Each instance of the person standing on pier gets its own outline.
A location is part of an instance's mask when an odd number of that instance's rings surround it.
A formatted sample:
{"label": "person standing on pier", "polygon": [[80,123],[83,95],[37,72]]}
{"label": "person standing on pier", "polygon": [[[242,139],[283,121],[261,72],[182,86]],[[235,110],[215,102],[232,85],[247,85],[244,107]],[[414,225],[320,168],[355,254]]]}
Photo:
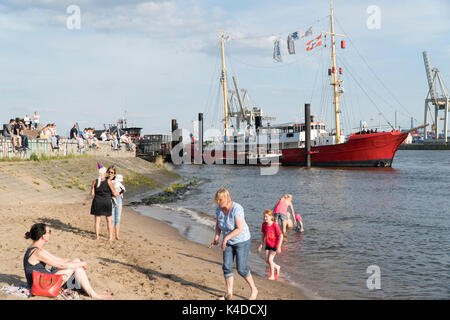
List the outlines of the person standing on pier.
{"label": "person standing on pier", "polygon": [[37,130],[39,126],[40,120],[39,120],[40,118],[37,112],[38,111],[35,111],[33,117],[32,115],[34,129]]}
{"label": "person standing on pier", "polygon": [[223,252],[223,264],[222,268],[224,275],[226,287],[226,295],[218,300],[231,300],[233,295],[233,285],[234,281],[233,270],[234,260],[236,257],[236,267],[238,272],[247,282],[251,289],[251,294],[248,300],[255,300],[257,296],[258,291],[255,285],[251,274],[247,267],[247,260],[250,247],[250,232],[244,216],[244,209],[240,204],[233,202],[227,189],[221,187],[217,192],[213,201],[217,204],[216,211],[216,220],[215,235],[212,245],[219,245],[220,234],[223,233],[223,238],[221,248]]}

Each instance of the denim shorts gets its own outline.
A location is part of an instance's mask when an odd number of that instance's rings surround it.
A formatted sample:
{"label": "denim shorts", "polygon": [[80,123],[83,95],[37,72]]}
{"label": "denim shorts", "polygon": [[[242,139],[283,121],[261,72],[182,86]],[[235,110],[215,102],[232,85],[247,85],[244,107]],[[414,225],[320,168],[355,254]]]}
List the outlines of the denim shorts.
{"label": "denim shorts", "polygon": [[113,203],[112,210],[112,223],[113,227],[115,224],[116,226],[120,225],[120,220],[122,209],[122,200],[121,196],[115,197],[118,204],[115,208],[114,205],[114,201],[111,202]]}
{"label": "denim shorts", "polygon": [[249,240],[237,243],[233,245],[227,245],[225,251],[223,251],[223,264],[222,268],[224,275],[225,279],[233,277],[233,269],[234,261],[236,258],[236,267],[238,274],[245,278],[246,278],[251,274],[247,267],[247,261],[248,255],[250,248],[250,238]]}
{"label": "denim shorts", "polygon": [[274,220],[277,221],[279,220],[277,219],[282,219],[280,220],[284,221],[288,219],[287,217],[288,216],[280,213],[274,213]]}

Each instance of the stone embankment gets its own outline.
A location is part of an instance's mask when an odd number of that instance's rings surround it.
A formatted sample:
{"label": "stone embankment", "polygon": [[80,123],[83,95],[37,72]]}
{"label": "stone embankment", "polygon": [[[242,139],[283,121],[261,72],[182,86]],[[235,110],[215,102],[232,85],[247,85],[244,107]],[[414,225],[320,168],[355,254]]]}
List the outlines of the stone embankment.
{"label": "stone embankment", "polygon": [[113,149],[108,141],[98,141],[98,148],[89,148],[85,142],[82,146],[74,139],[61,138],[58,149],[53,149],[50,140],[44,139],[29,139],[29,150],[15,150],[15,149],[10,138],[0,137],[0,159],[20,159],[24,160],[41,158],[39,159],[47,159],[87,154],[94,156],[102,156],[118,158],[136,157],[135,151],[128,151],[125,145],[124,145],[118,150]]}

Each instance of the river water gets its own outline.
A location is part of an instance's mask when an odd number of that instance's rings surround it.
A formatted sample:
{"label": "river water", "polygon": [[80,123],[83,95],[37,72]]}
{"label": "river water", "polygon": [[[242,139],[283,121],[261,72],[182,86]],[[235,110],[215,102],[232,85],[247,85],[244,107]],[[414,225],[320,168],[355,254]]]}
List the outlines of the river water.
{"label": "river water", "polygon": [[142,206],[137,208],[140,212],[172,224],[188,239],[207,245],[214,238],[215,208],[212,202],[216,191],[222,186],[229,190],[233,201],[240,203],[244,207],[246,220],[252,235],[252,245],[249,266],[253,272],[264,276],[266,267],[262,254],[257,252],[264,209],[273,209],[279,197],[287,193],[292,194],[295,212],[302,215],[305,231],[301,234],[289,229],[287,238],[275,260],[281,267],[281,280],[300,286],[312,298],[341,299],[450,299],[450,151],[420,151],[398,150],[392,168],[322,168],[280,167],[275,175],[261,175],[261,168],[253,166],[217,165],[186,165],[173,167],[179,174],[187,178],[197,177],[202,183],[192,190],[181,201],[159,206],[160,211]]}

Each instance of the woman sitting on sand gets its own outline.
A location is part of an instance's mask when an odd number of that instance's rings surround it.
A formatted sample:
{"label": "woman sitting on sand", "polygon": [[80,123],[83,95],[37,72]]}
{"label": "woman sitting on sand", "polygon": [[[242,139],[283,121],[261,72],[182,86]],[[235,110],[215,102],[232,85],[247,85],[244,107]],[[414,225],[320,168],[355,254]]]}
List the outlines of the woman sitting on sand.
{"label": "woman sitting on sand", "polygon": [[[108,299],[112,297],[108,295],[97,294],[91,286],[85,271],[87,266],[86,262],[79,259],[66,259],[57,257],[42,248],[50,240],[51,230],[47,225],[42,223],[32,225],[31,230],[24,235],[26,239],[31,239],[34,241],[26,251],[23,262],[26,279],[29,286],[32,287],[33,282],[32,271],[62,275],[63,284],[75,273],[75,278],[87,294],[91,297],[97,299]],[[49,272],[45,267],[46,264],[52,266],[52,268]]]}
{"label": "woman sitting on sand", "polygon": [[113,241],[112,218],[112,196],[117,197],[119,194],[115,192],[115,187],[110,179],[106,179],[106,168],[103,167],[99,169],[99,175],[98,179],[94,180],[91,187],[91,195],[95,197],[92,202],[90,215],[94,215],[94,219],[96,239],[97,241],[99,239],[100,223],[101,216],[105,216],[106,218],[109,237],[109,241]]}
{"label": "woman sitting on sand", "polygon": [[250,247],[250,239],[251,237],[248,226],[245,221],[244,214],[244,209],[238,203],[232,202],[228,190],[222,188],[216,192],[214,202],[218,205],[216,209],[216,230],[213,244],[218,246],[220,235],[223,231],[224,236],[221,247],[223,251],[223,270],[226,286],[226,295],[219,300],[231,300],[233,293],[233,281],[234,283],[233,270],[234,260],[236,257],[236,267],[239,274],[244,278],[251,288],[251,294],[248,300],[253,300],[257,298],[258,291],[255,285],[251,274],[247,267],[247,259]]}

